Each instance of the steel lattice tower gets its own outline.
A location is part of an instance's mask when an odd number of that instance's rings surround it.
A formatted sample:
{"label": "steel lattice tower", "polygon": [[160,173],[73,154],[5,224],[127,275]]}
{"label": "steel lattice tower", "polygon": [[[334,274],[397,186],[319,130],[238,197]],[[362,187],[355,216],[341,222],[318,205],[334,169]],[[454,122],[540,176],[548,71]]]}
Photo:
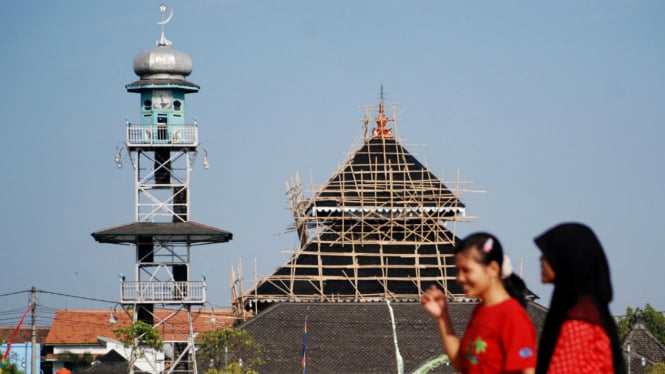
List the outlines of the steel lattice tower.
{"label": "steel lattice tower", "polygon": [[[134,58],[133,69],[140,79],[126,85],[127,92],[140,94],[140,122],[125,124],[125,142],[116,149],[116,163],[122,168],[124,150],[131,162],[134,172],[135,222],[92,233],[97,242],[131,245],[136,249],[135,281],[121,280],[120,304],[125,310],[132,311],[134,321],[143,321],[156,327],[160,332],[167,348],[154,356],[153,368],[155,372],[178,373],[197,373],[194,340],[195,335],[192,320],[192,307],[202,307],[206,302],[206,281],[191,281],[190,272],[191,248],[197,245],[227,242],[232,239],[232,233],[190,221],[190,173],[199,153],[198,123],[185,123],[186,94],[198,92],[199,86],[185,79],[192,72],[192,62],[188,55],[170,47],[171,42],[165,38],[164,27],[172,18],[173,11],[166,17],[166,7],[163,3],[160,7],[162,32],[156,48],[141,52]],[[207,169],[207,150],[201,149],[204,153],[203,166]]]}

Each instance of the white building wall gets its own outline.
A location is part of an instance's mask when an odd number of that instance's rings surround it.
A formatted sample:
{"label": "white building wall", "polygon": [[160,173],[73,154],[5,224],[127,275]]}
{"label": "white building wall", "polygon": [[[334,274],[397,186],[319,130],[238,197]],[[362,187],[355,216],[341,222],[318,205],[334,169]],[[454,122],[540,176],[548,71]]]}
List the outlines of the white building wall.
{"label": "white building wall", "polygon": [[[54,354],[64,354],[69,353],[82,355],[88,353],[94,356],[102,356],[113,350],[117,352],[126,359],[129,359],[131,351],[129,348],[125,348],[122,342],[116,340],[103,337],[99,337],[99,345],[76,345],[54,346],[53,351]],[[143,371],[157,373],[164,372],[165,363],[165,354],[161,351],[156,351],[152,349],[145,350],[144,356],[137,359],[134,365]],[[64,367],[64,362],[54,362],[53,367],[53,372],[50,374],[55,374],[58,370]]]}

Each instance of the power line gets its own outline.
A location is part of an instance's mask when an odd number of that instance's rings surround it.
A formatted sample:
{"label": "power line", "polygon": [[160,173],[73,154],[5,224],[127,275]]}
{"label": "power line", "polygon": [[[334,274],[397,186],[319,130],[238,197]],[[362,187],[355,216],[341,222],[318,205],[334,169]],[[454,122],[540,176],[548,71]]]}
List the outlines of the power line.
{"label": "power line", "polygon": [[[96,298],[76,295],[67,294],[65,293],[52,291],[42,290],[37,289],[36,292],[38,293],[49,294],[73,298],[91,301],[95,301],[107,303],[117,303],[117,300],[115,301]],[[23,290],[21,291],[11,292],[3,294],[0,294],[0,297],[4,297],[9,296],[26,293],[30,293],[32,290]]]}
{"label": "power line", "polygon": [[0,316],[5,316],[9,314],[21,314],[23,311],[21,309],[17,308],[9,310],[1,310],[0,312]]}
{"label": "power line", "polygon": [[[52,322],[55,312],[59,308],[37,303],[36,306],[37,306],[35,318],[41,324]],[[35,289],[36,293],[46,294],[83,300],[112,304],[117,304],[117,301],[114,301],[91,297],[76,295],[60,292],[44,290],[39,290]],[[10,308],[0,311],[0,325],[15,325],[19,319],[21,314],[21,308]],[[23,294],[30,294],[33,290],[20,290],[22,291],[9,292],[0,294],[0,297],[5,297]]]}
{"label": "power line", "polygon": [[50,291],[42,290],[36,290],[36,292],[41,293],[67,297],[85,300],[91,301],[95,301],[113,304],[115,304],[119,302],[117,301],[106,300],[102,299],[89,297],[73,295]]}
{"label": "power line", "polygon": [[28,293],[32,291],[30,290],[25,290],[23,291],[18,291],[9,293],[1,294],[0,293],[0,297],[15,295],[23,293]]}

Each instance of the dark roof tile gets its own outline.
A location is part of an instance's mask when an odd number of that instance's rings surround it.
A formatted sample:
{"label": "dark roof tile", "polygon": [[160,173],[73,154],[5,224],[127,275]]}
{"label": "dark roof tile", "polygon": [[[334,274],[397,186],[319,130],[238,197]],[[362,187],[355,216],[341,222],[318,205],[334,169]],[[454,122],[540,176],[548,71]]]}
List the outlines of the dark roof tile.
{"label": "dark roof tile", "polygon": [[641,358],[644,357],[646,366],[658,362],[665,362],[665,345],[664,345],[644,327],[634,327],[624,339],[622,343],[624,353],[624,357],[627,362],[627,345],[630,344],[631,348],[631,371],[636,373],[644,371]]}
{"label": "dark roof tile", "polygon": [[156,240],[163,241],[204,244],[213,243],[221,243],[230,241],[234,235],[230,232],[191,221],[187,222],[136,222],[107,229],[98,231],[91,234],[95,240],[102,243],[127,244],[135,244],[139,237],[151,237]]}
{"label": "dark roof tile", "polygon": [[[361,303],[277,303],[241,326],[267,350],[263,357],[267,363],[260,371],[281,373],[302,371],[300,364],[303,345],[305,315],[309,309],[307,328],[307,371],[317,373],[379,373],[396,372],[396,360],[391,321],[387,304],[379,302]],[[422,308],[419,303],[405,303],[391,303],[394,313],[399,350],[403,358],[405,372],[411,372],[430,359],[443,353],[437,328],[435,322]],[[476,304],[472,302],[454,302],[449,304],[449,311],[455,332],[461,336]],[[546,309],[538,304],[530,303],[527,309],[538,331],[542,330]],[[451,367],[441,366],[431,373],[453,372]]]}

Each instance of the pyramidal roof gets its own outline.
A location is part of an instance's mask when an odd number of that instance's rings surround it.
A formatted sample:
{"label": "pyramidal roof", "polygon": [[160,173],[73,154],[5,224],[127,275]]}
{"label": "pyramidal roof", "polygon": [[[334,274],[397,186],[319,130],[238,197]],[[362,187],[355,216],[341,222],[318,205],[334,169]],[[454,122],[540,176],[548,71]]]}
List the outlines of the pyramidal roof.
{"label": "pyramidal roof", "polygon": [[362,146],[310,201],[309,209],[318,212],[340,211],[344,208],[348,211],[368,211],[375,210],[379,213],[391,211],[395,212],[405,210],[407,212],[423,210],[429,211],[440,210],[450,215],[464,212],[464,204],[428,169],[412,155],[395,139],[383,137],[372,137],[367,139]]}
{"label": "pyramidal roof", "polygon": [[422,292],[432,284],[437,284],[453,295],[461,296],[464,292],[454,281],[456,275],[453,252],[456,236],[447,226],[464,218],[465,206],[461,201],[459,188],[450,189],[404,147],[393,135],[394,120],[386,117],[382,95],[375,121],[377,126],[369,133],[369,115],[365,120],[366,129],[362,142],[328,181],[315,191],[310,198],[305,198],[298,175],[287,186],[287,193],[295,221],[294,230],[299,235],[300,247],[289,260],[243,295],[238,292],[234,304],[239,308],[262,308],[273,302],[286,301],[369,301],[388,299],[399,301],[418,301]]}

